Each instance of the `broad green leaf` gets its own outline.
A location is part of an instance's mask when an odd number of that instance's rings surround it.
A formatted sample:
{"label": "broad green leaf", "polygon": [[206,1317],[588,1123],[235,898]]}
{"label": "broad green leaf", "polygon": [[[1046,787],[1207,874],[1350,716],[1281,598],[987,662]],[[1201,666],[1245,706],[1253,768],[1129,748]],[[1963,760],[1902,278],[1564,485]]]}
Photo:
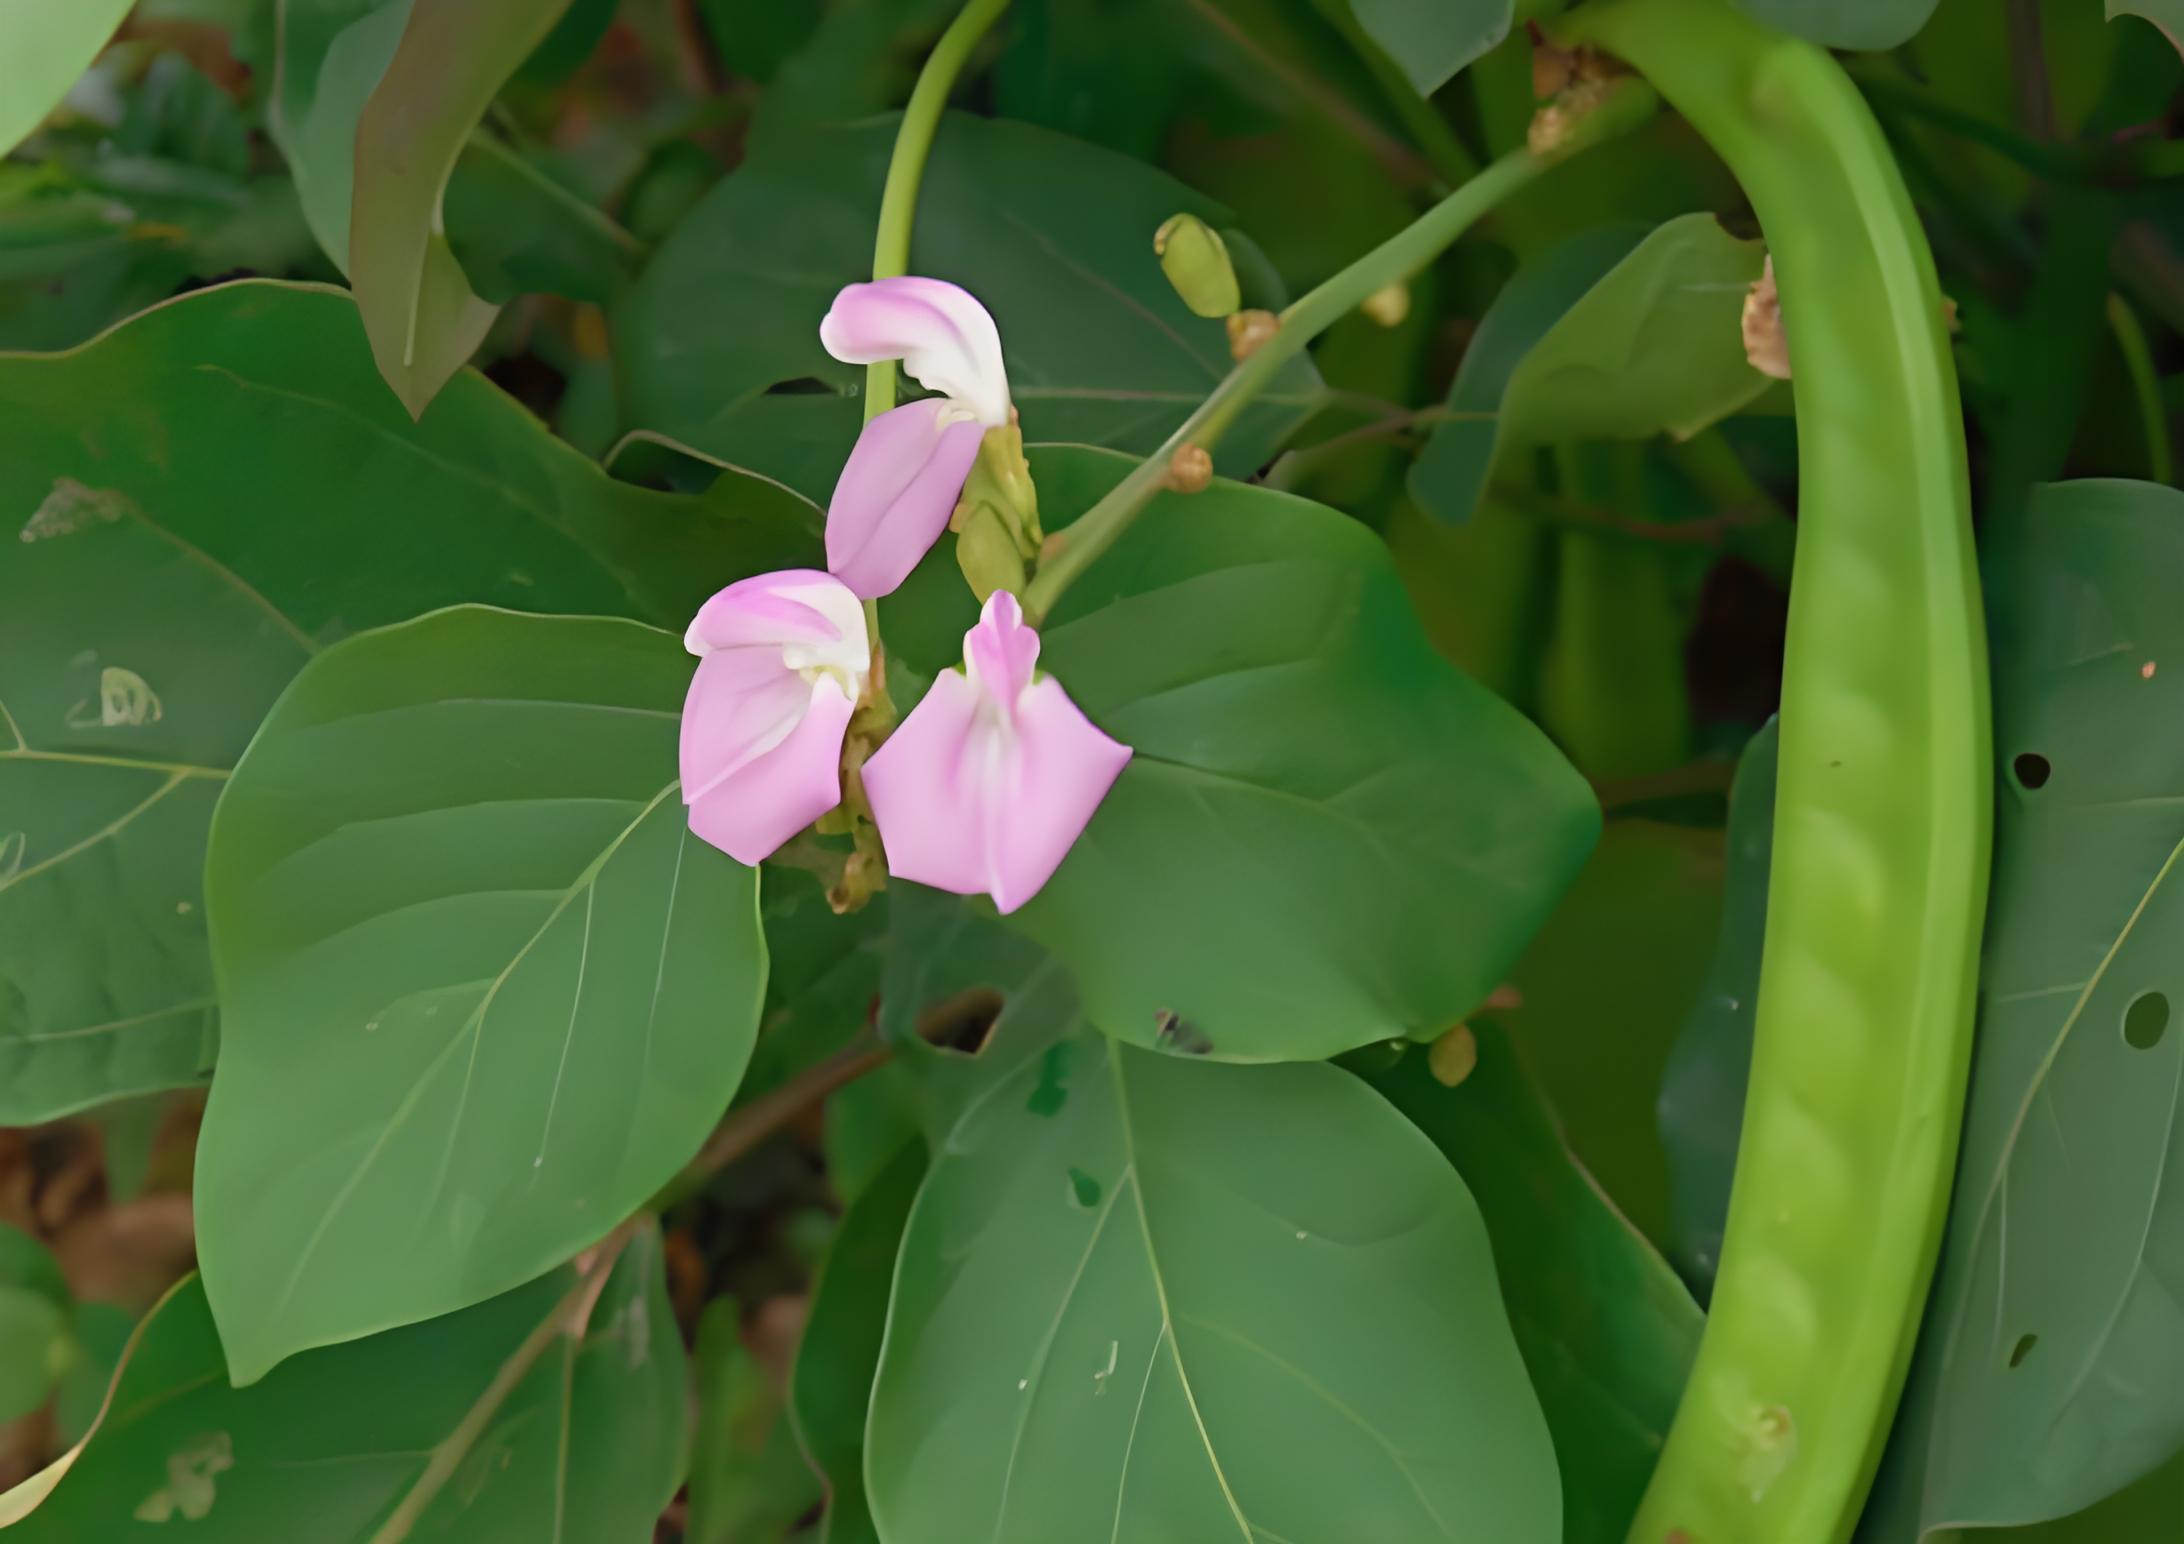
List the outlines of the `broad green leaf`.
{"label": "broad green leaf", "polygon": [[815,875],[774,862],[763,870],[761,911],[769,963],[761,1033],[737,1097],[739,1102],[762,1095],[848,1046],[871,1023],[882,971],[889,896],[884,892],[862,910],[847,916],[836,916],[826,899],[825,883]]}
{"label": "broad green leaf", "polygon": [[820,1481],[799,1452],[787,1419],[785,1398],[773,1375],[741,1341],[741,1304],[723,1296],[708,1304],[698,1323],[694,1361],[698,1414],[688,1480],[687,1544],[782,1544],[820,1498]]}
{"label": "broad green leaf", "polygon": [[1393,1068],[1367,1078],[1450,1159],[1473,1191],[1485,1220],[1514,1335],[1544,1410],[1561,1466],[1565,1544],[1622,1544],[1677,1407],[1704,1319],[1676,1274],[1614,1206],[1567,1149],[1541,1094],[1522,1068],[1510,1038],[1497,1025],[1475,1022],[1477,1064],[1457,1088],[1444,1087],[1428,1069],[1426,1052],[1411,1048]]}
{"label": "broad green leaf", "polygon": [[554,26],[570,0],[439,0],[411,8],[398,44],[357,119],[348,270],[381,373],[413,416],[417,416],[477,348],[498,309],[476,295],[442,232],[442,197],[463,147],[502,85]]}
{"label": "broad green leaf", "polygon": [[16,148],[72,87],[125,18],[132,0],[67,0],[57,4],[42,0],[11,0],[0,12],[0,156]]}
{"label": "broad green leaf", "polygon": [[2106,16],[2111,21],[2123,16],[2139,16],[2159,29],[2179,51],[2184,51],[2184,0],[2106,0]]}
{"label": "broad green leaf", "polygon": [[10,1224],[0,1223],[0,1421],[12,1421],[43,1406],[66,1368],[71,1352],[69,1317],[75,1303],[56,1262],[42,1242]]}
{"label": "broad green leaf", "polygon": [[1553,1449],[1508,1328],[1477,1206],[1428,1141],[1357,1080],[1325,1064],[1226,1068],[1143,1052],[1093,1034],[1065,1040],[988,1091],[938,1149],[904,1240],[868,1432],[866,1470],[875,1519],[889,1544],[952,1544],[991,1537],[1069,1544],[1117,1539],[1367,1539],[1547,1544],[1561,1537]]}
{"label": "broad green leaf", "polygon": [[1746,360],[1739,321],[1746,290],[1762,274],[1762,244],[1731,237],[1709,213],[1673,219],[1635,240],[1631,227],[1604,226],[1555,247],[1517,275],[1490,306],[1452,384],[1445,421],[1435,430],[1410,477],[1413,497],[1443,520],[1467,520],[1499,459],[1514,450],[1558,441],[1647,438],[1663,432],[1684,439],[1754,401],[1771,383]]}
{"label": "broad green leaf", "polygon": [[1572,1150],[1614,1202],[1657,1245],[1669,1236],[1669,1175],[1654,1108],[1671,1045],[1701,993],[1721,920],[1720,864],[1702,835],[1641,819],[1612,819],[1591,859],[1508,976],[1522,1000],[1507,1022],[1543,1086]]}
{"label": "broad green leaf", "polygon": [[679,1483],[685,1436],[685,1369],[656,1232],[648,1228],[628,1245],[600,1290],[564,1267],[459,1314],[299,1357],[252,1387],[231,1388],[204,1287],[193,1277],[172,1291],[137,1331],[99,1425],[51,1495],[10,1537],[25,1544],[150,1544],[177,1534],[247,1544],[392,1544],[395,1539],[566,1540],[595,1544],[650,1544],[656,1519]]}
{"label": "broad green leaf", "polygon": [[1430,96],[1466,65],[1499,43],[1509,30],[1513,8],[1510,0],[1345,0],[1360,27],[1422,95]]}
{"label": "broad green leaf", "polygon": [[55,1424],[60,1441],[72,1446],[83,1439],[95,1425],[106,1395],[138,1322],[129,1311],[108,1303],[87,1302],[77,1304],[69,1325],[70,1355],[55,1393]]}
{"label": "broad green leaf", "polygon": [[1726,833],[1726,870],[1721,929],[1704,985],[1671,1050],[1656,1110],[1670,1170],[1673,1256],[1681,1273],[1703,1295],[1709,1295],[1721,1250],[1751,1060],[1771,858],[1778,737],[1777,721],[1771,718],[1742,752],[1733,786]]}
{"label": "broad green leaf", "polygon": [[479,376],[460,376],[422,423],[413,423],[380,387],[351,299],[327,288],[248,283],[206,290],[146,313],[83,349],[53,357],[0,355],[0,410],[12,454],[0,459],[0,499],[21,525],[0,542],[0,1123],[29,1124],[119,1096],[193,1082],[211,1056],[214,996],[202,894],[205,832],[221,785],[280,690],[319,648],[352,632],[458,602],[631,615],[678,627],[713,588],[750,571],[800,562],[811,545],[807,511],[763,484],[736,484],[737,520],[705,504],[616,484]]}
{"label": "broad green leaf", "polygon": [[828,1481],[829,1493],[819,1544],[879,1544],[864,1493],[863,1458],[865,1429],[886,1323],[888,1301],[904,1230],[927,1165],[923,1142],[905,1143],[847,1210],[812,1293],[810,1313],[795,1361],[790,1388],[791,1408],[806,1455]]}
{"label": "broad green leaf", "polygon": [[1885,50],[1904,43],[1920,30],[1934,11],[1939,0],[1735,0],[1741,9],[1768,25],[1831,48],[1862,50]]}
{"label": "broad green leaf", "polygon": [[[1151,245],[1155,229],[1179,210],[1225,226],[1228,213],[1146,165],[1022,124],[952,115],[943,120],[923,181],[909,269],[962,284],[989,306],[999,326],[1015,402],[1028,435],[1150,451],[1233,367],[1222,323],[1192,316],[1165,280]],[[759,150],[701,203],[661,247],[618,317],[614,335],[631,423],[779,480],[817,500],[826,500],[860,426],[863,369],[834,362],[819,345],[818,324],[839,288],[869,276],[876,210],[897,121],[889,118],[790,134]],[[1222,466],[1252,471],[1316,402],[1321,390],[1308,362],[1287,368],[1223,441]]]}
{"label": "broad green leaf", "polygon": [[[1042,661],[1093,720],[1136,752],[1073,851],[1044,890],[1011,919],[1074,971],[1095,1024],[1130,1041],[1239,1061],[1322,1057],[1375,1039],[1437,1031],[1472,1009],[1498,984],[1583,862],[1599,831],[1593,794],[1536,728],[1431,651],[1380,541],[1322,505],[1220,482],[1196,496],[1163,495],[1067,594],[1044,630]],[[1128,466],[1125,458],[1075,448],[1038,451],[1034,468],[1051,526],[1084,509]]]}
{"label": "broad green leaf", "polygon": [[677,637],[632,623],[594,618],[542,618],[465,606],[353,639],[309,664],[260,729],[222,801],[212,834],[206,881],[225,1014],[222,1051],[195,1166],[200,1259],[235,1377],[249,1384],[291,1353],[460,1309],[564,1260],[651,1196],[693,1153],[736,1091],[757,1027],[766,971],[755,874],[689,834],[676,777],[677,724],[690,669]]}
{"label": "broad green leaf", "polygon": [[1899,1442],[1921,1489],[1920,1527],[2021,1525],[2081,1509],[2156,1467],[2184,1444],[2184,1032],[2184,781],[2184,624],[2170,579],[2184,564],[2184,492],[2112,480],[2051,485],[1988,546],[2000,804],[1993,891],[1980,985],[1983,1011],[1950,1224]]}

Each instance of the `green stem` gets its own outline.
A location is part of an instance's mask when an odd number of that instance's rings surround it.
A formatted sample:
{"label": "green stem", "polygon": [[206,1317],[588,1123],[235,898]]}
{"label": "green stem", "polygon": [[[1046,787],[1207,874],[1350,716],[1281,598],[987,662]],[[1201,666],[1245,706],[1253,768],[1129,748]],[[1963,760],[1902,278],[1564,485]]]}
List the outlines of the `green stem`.
{"label": "green stem", "polygon": [[[924,168],[950,93],[968,57],[1006,6],[1009,0],[968,0],[927,57],[903,114],[884,184],[874,252],[873,279],[898,277],[907,273],[912,225]],[[869,365],[864,412],[867,421],[895,406],[896,363],[885,361]]]}
{"label": "green stem", "polygon": [[1055,552],[1041,563],[1025,594],[1025,609],[1034,623],[1046,615],[1074,580],[1108,549],[1165,484],[1174,454],[1188,446],[1210,451],[1272,378],[1315,338],[1376,291],[1425,267],[1474,223],[1572,153],[1635,127],[1650,114],[1658,100],[1651,91],[1633,83],[1597,108],[1568,146],[1544,155],[1521,149],[1497,160],[1403,230],[1349,265],[1282,311],[1276,332],[1230,372],[1164,443],[1064,532]]}
{"label": "green stem", "polygon": [[2144,330],[2129,305],[2120,295],[2110,293],[2106,305],[2108,322],[2123,359],[2140,410],[2147,446],[2151,480],[2166,485],[2173,481],[2174,468],[2161,385]]}

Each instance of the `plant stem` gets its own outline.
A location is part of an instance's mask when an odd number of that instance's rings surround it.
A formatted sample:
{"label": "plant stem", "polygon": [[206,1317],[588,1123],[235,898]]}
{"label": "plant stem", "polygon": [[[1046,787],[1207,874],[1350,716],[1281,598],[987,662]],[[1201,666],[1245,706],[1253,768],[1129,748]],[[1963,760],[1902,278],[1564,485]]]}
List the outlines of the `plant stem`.
{"label": "plant stem", "polygon": [[2140,412],[2146,439],[2151,480],[2165,485],[2172,483],[2174,471],[2165,407],[2161,394],[2160,381],[2143,328],[2127,302],[2119,295],[2111,292],[2106,303],[2107,319],[2125,365]]}
{"label": "plant stem", "polygon": [[1568,147],[1545,155],[1522,149],[1498,159],[1403,230],[1303,296],[1282,313],[1275,334],[1239,363],[1170,437],[1069,528],[1026,590],[1025,609],[1035,624],[1047,614],[1070,584],[1107,550],[1165,484],[1172,456],[1188,445],[1210,452],[1241,413],[1291,358],[1370,295],[1426,266],[1474,223],[1573,152],[1638,126],[1658,102],[1649,88],[1632,81],[1598,109]]}
{"label": "plant stem", "polygon": [[[1006,7],[1009,0],[968,0],[927,58],[903,113],[883,189],[874,253],[873,279],[899,277],[907,272],[912,225],[922,176],[942,112],[965,61],[994,21]],[[864,412],[867,421],[895,406],[896,366],[892,360],[869,365]]]}

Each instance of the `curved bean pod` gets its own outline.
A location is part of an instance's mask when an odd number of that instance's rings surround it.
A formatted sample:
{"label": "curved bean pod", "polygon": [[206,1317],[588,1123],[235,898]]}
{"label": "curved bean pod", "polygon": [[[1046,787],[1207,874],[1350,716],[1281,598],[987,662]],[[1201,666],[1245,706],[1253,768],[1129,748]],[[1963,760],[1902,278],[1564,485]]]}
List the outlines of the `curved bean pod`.
{"label": "curved bean pod", "polygon": [[1753,204],[1773,255],[1789,342],[1800,456],[1800,513],[1782,694],[1780,779],[1754,1061],[1722,1261],[1703,1347],[1631,1537],[1635,1544],[1830,1544],[1850,1535],[1875,1468],[1914,1343],[1946,1208],[1963,1103],[1988,865],[1992,796],[1986,670],[1960,405],[1932,259],[1879,128],[1852,83],[1824,50],[1768,31],[1719,0],[1604,0],[1568,17],[1561,35],[1617,54],[1653,83],[1730,165]]}

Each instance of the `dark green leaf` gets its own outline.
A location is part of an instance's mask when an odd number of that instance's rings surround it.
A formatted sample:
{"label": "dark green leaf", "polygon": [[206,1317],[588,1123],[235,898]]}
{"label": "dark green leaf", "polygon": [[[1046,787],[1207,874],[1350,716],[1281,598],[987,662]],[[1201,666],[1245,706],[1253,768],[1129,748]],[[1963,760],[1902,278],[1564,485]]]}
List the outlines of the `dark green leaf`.
{"label": "dark green leaf", "polygon": [[74,1300],[55,1260],[41,1242],[10,1224],[0,1223],[0,1422],[12,1421],[43,1406],[68,1363],[71,1351],[68,1325]]}
{"label": "dark green leaf", "polygon": [[741,1341],[741,1306],[732,1298],[717,1298],[708,1305],[698,1325],[695,1361],[699,1412],[690,1468],[686,1544],[780,1544],[819,1499],[821,1484],[798,1450],[785,1415],[785,1399],[769,1371]]}
{"label": "dark green leaf", "polygon": [[1451,418],[1437,428],[1411,474],[1411,492],[1429,511],[1450,522],[1467,519],[1500,458],[1514,450],[1551,442],[1591,439],[1641,439],[1665,432],[1684,439],[1753,401],[1770,383],[1746,359],[1739,320],[1746,289],[1760,276],[1764,253],[1759,243],[1730,237],[1710,214],[1690,214],[1665,223],[1638,239],[1629,226],[1600,227],[1553,249],[1513,278],[1489,309],[1463,361],[1446,403]]}
{"label": "dark green leaf", "polygon": [[1496,1025],[1476,1023],[1477,1065],[1457,1088],[1445,1088],[1428,1069],[1426,1053],[1415,1049],[1369,1081],[1439,1147],[1469,1183],[1483,1213],[1516,1340],[1545,1413],[1561,1465],[1565,1544],[1621,1544],[1658,1457],[1698,1344],[1704,1317],[1674,1272],[1610,1202],[1568,1150],[1541,1095],[1519,1064],[1510,1039]]}
{"label": "dark green leaf", "polygon": [[2124,16],[2139,16],[2160,29],[2173,45],[2184,52],[2184,0],[2107,0],[2106,15],[2111,20]]}
{"label": "dark green leaf", "polygon": [[1418,92],[1429,97],[1460,70],[1501,41],[1509,29],[1512,10],[1511,0],[1338,0],[1345,4],[1368,36],[1398,67]]}
{"label": "dark green leaf", "polygon": [[1735,0],[1739,7],[1764,23],[1831,48],[1867,50],[1891,49],[1911,39],[1933,13],[1938,0]]}
{"label": "dark green leaf", "polygon": [[[1496,986],[1582,864],[1599,831],[1592,793],[1534,726],[1432,653],[1381,543],[1362,526],[1300,499],[1222,482],[1196,496],[1163,495],[1067,595],[1045,629],[1043,660],[1089,716],[1136,754],[1049,886],[1011,919],[1074,970],[1095,1024],[1137,1043],[1243,1061],[1324,1056],[1371,1040],[1438,1030],[1475,1007]],[[1086,506],[1128,466],[1119,456],[1050,448],[1033,465],[1053,524]]]}
{"label": "dark green leaf", "polygon": [[1922,1528],[2023,1524],[2077,1511],[2151,1470],[2184,1445],[2184,1129],[2178,1118],[2184,1069],[2184,781],[2184,614],[2175,606],[2173,576],[2184,567],[2184,492],[2135,482],[2080,482],[2042,488],[2025,516],[1990,542],[1988,585],[1995,671],[1999,825],[1981,988],[1983,1011],[1949,1230],[1899,1440]]}
{"label": "dark green leaf", "polygon": [[374,1544],[399,1538],[650,1544],[655,1520],[679,1482],[684,1444],[685,1369],[656,1232],[645,1230],[623,1252],[578,1334],[562,1328],[584,1304],[576,1272],[565,1267],[459,1314],[299,1357],[256,1386],[232,1389],[203,1287],[193,1278],[170,1292],[137,1332],[102,1420],[49,1499],[17,1527],[23,1544],[158,1541],[177,1531],[240,1544]]}
{"label": "dark green leaf", "polygon": [[413,416],[418,415],[481,343],[497,309],[476,295],[441,231],[443,195],[462,149],[501,86],[551,30],[570,0],[437,0],[411,9],[399,42],[356,122],[349,274],[380,371]]}
{"label": "dark green leaf", "polygon": [[875,1516],[889,1544],[949,1544],[995,1536],[1064,1544],[1124,1538],[1474,1540],[1538,1544],[1560,1539],[1553,1450],[1508,1330],[1478,1212],[1461,1182],[1417,1132],[1354,1079],[1324,1064],[1239,1068],[1185,1062],[1085,1034],[1061,1043],[987,1092],[939,1148],[904,1243],[868,1435],[867,1473]]}
{"label": "dark green leaf", "polygon": [[863,1456],[867,1417],[886,1324],[888,1300],[904,1229],[927,1164],[923,1142],[907,1142],[847,1209],[812,1295],[810,1312],[791,1378],[791,1407],[805,1452],[828,1480],[829,1494],[820,1544],[879,1544],[864,1493]]}
{"label": "dark green leaf", "polygon": [[222,1054],[201,1137],[195,1177],[200,1256],[234,1375],[248,1384],[291,1353],[462,1308],[565,1259],[655,1193],[695,1151],[736,1090],[757,1028],[766,972],[754,873],[689,835],[675,775],[677,728],[690,665],[676,637],[621,620],[533,617],[466,606],[344,642],[308,665],[259,731],[219,806],[206,867],[224,1017]]}
{"label": "dark green leaf", "polygon": [[808,511],[775,490],[739,478],[703,502],[648,493],[608,479],[480,377],[460,376],[422,423],[412,423],[380,387],[351,300],[334,290],[253,283],[208,290],[151,312],[80,351],[56,357],[0,356],[0,408],[12,454],[0,460],[0,498],[22,521],[21,540],[0,540],[0,1123],[34,1123],[105,1099],[193,1081],[210,1057],[213,991],[201,892],[205,832],[220,786],[279,691],[318,648],[352,632],[460,601],[631,615],[678,627],[714,587],[756,569],[804,559]]}
{"label": "dark green leaf", "polygon": [[[1014,398],[1029,436],[1151,450],[1232,366],[1223,324],[1192,316],[1165,279],[1152,246],[1153,231],[1178,210],[1226,225],[1227,212],[1149,167],[1026,125],[951,115],[943,121],[922,186],[910,270],[963,284],[991,309],[1000,327]],[[892,118],[790,135],[754,155],[700,204],[661,248],[618,318],[615,336],[631,422],[826,500],[860,425],[861,369],[834,362],[820,346],[817,325],[840,286],[868,276],[879,192],[897,124]],[[1223,442],[1222,465],[1253,470],[1308,411],[1321,390],[1308,362],[1287,369]],[[793,382],[816,388],[768,396],[769,388]]]}
{"label": "dark green leaf", "polygon": [[1778,723],[1771,717],[1741,756],[1732,792],[1725,842],[1727,854],[1721,930],[1704,986],[1670,1053],[1658,1104],[1661,1135],[1670,1168],[1674,1253],[1678,1268],[1702,1295],[1710,1292],[1721,1249],[1751,1061],[1771,858],[1778,737]]}

